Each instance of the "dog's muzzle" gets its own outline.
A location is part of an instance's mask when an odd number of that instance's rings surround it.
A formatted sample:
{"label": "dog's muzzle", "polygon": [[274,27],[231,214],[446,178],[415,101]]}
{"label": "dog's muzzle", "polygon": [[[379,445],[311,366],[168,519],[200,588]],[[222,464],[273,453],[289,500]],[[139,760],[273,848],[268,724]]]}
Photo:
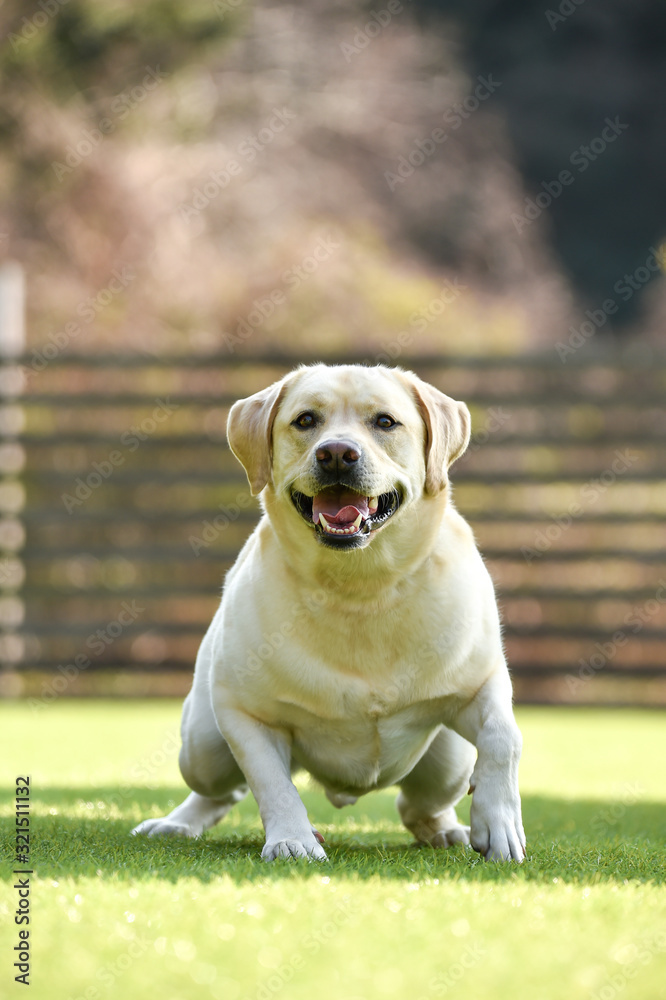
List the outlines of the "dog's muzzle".
{"label": "dog's muzzle", "polygon": [[292,501],[304,520],[314,527],[320,541],[335,548],[352,548],[369,541],[369,534],[383,525],[397,510],[400,504],[400,493],[395,489],[377,496],[367,496],[343,484],[326,487],[312,497],[298,491],[292,491]]}

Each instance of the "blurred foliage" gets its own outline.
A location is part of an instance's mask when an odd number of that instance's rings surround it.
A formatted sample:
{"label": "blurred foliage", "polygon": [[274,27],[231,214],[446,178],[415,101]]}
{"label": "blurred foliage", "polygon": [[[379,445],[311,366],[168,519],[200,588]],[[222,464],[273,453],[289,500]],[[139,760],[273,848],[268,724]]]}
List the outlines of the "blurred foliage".
{"label": "blurred foliage", "polygon": [[[521,173],[528,197],[544,196],[544,185],[553,185],[562,169],[572,170],[576,181],[548,204],[548,238],[585,305],[594,307],[613,294],[613,282],[644,264],[652,248],[666,237],[666,187],[663,182],[666,167],[666,107],[663,97],[666,86],[666,6],[646,0],[559,0],[537,7],[529,0],[415,0],[415,8],[426,21],[428,31],[438,33],[443,53],[454,24],[471,75],[493,73],[501,83],[495,98],[505,117],[514,160]],[[636,320],[646,302],[641,289],[638,294],[619,300],[613,323],[616,329]],[[608,119],[622,123],[623,131],[605,150],[598,138]],[[446,253],[445,240],[435,238],[435,252]],[[572,161],[581,147],[591,151]]]}
{"label": "blurred foliage", "polygon": [[[175,349],[204,352],[221,347],[251,353],[267,348],[363,349],[383,357],[401,336],[413,351],[509,352],[553,342],[582,319],[551,243],[549,226],[587,191],[582,182],[521,233],[511,221],[531,191],[523,189],[521,144],[513,133],[508,81],[446,135],[448,141],[411,170],[407,160],[477,86],[474,38],[460,9],[420,26],[405,4],[380,32],[365,32],[372,9],[362,2],[277,4],[167,0],[72,0],[6,1],[0,9],[4,43],[0,51],[0,255],[23,261],[29,274],[29,342],[39,348],[73,322],[79,331],[64,341],[75,350],[132,346],[154,354]],[[576,245],[588,268],[605,259],[594,240],[610,249],[613,240],[600,210]],[[296,282],[292,275],[331,234],[340,247]],[[653,329],[659,331],[666,306],[660,280],[648,287]],[[118,271],[132,275],[109,301],[99,302]],[[457,280],[465,293],[437,306],[447,282]],[[256,324],[249,320],[267,297],[275,307]],[[478,11],[477,35],[487,15]],[[657,200],[653,228],[661,224]],[[606,183],[593,196],[606,198]],[[566,258],[555,232],[555,248]]]}
{"label": "blurred foliage", "polygon": [[66,4],[53,0],[28,7],[19,0],[7,0],[2,9],[3,32],[7,40],[0,52],[0,77],[4,87],[17,80],[62,101],[75,97],[95,99],[97,92],[125,88],[140,81],[147,67],[159,66],[162,71],[170,73],[194,60],[205,58],[207,47],[216,45],[230,34],[230,21],[218,16],[210,0],[189,0],[185,3],[168,0],[141,0],[140,4],[127,0],[67,0]]}

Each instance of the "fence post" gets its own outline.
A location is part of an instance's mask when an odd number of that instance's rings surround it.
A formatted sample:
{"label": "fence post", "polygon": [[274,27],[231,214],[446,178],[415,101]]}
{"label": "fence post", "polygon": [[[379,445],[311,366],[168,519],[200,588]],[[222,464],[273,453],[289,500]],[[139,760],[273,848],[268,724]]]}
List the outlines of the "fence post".
{"label": "fence post", "polygon": [[18,477],[25,463],[25,451],[19,439],[24,427],[24,413],[20,400],[26,381],[26,373],[19,360],[25,351],[25,282],[23,269],[18,263],[9,261],[0,266],[0,695],[12,697],[23,693],[23,681],[16,669],[24,660],[24,641],[17,631],[22,625],[25,613],[21,590],[25,575],[25,568],[19,554],[25,540],[25,529],[21,517],[25,504],[24,486]]}

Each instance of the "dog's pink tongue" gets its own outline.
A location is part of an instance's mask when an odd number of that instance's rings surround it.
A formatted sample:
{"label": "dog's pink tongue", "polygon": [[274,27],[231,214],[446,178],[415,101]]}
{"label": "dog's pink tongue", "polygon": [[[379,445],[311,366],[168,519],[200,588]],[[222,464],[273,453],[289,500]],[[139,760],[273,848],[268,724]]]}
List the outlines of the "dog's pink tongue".
{"label": "dog's pink tongue", "polygon": [[337,525],[346,525],[354,522],[360,513],[364,519],[369,516],[368,498],[346,489],[336,489],[323,492],[313,497],[313,511],[312,520],[316,525],[319,521],[319,516],[323,513],[329,523]]}

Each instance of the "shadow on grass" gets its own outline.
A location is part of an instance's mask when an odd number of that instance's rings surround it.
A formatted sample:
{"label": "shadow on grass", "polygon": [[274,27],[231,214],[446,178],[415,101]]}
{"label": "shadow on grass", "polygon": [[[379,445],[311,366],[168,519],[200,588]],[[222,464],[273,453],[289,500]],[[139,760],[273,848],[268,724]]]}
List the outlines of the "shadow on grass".
{"label": "shadow on grass", "polygon": [[[528,861],[522,865],[485,863],[473,850],[459,847],[442,851],[417,846],[401,825],[393,805],[394,789],[368,795],[350,810],[336,811],[318,792],[306,791],[302,795],[313,819],[324,833],[329,861],[321,864],[281,861],[268,865],[259,859],[263,840],[256,804],[249,796],[229,817],[199,840],[129,837],[130,829],[142,819],[166,813],[183,798],[183,788],[149,789],[85,788],[45,789],[33,798],[32,863],[37,876],[53,879],[84,876],[138,880],[158,877],[171,881],[190,876],[208,883],[223,874],[238,882],[320,877],[324,875],[363,878],[378,877],[412,881],[435,879],[503,882],[509,880],[551,882],[556,879],[586,883],[632,880],[665,882],[664,849],[666,845],[665,811],[662,804],[606,802],[527,796],[523,799],[525,825],[528,835]],[[9,859],[13,855],[14,818],[0,820],[0,828]],[[460,816],[468,816],[469,802],[461,803]]]}

